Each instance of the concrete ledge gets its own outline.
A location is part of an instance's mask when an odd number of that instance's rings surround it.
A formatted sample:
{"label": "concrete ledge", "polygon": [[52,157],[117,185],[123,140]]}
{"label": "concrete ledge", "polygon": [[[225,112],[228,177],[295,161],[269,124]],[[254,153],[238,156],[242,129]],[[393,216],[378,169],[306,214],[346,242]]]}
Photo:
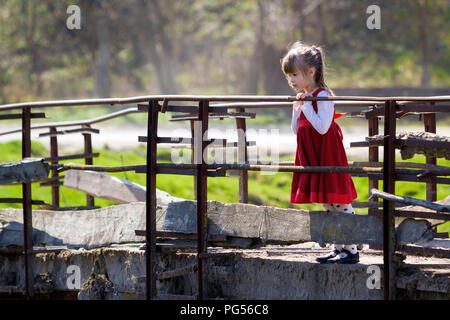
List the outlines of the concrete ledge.
{"label": "concrete ledge", "polygon": [[[381,252],[367,249],[362,252],[360,264],[351,265],[322,265],[315,262],[315,258],[329,251],[310,244],[302,246],[272,247],[251,250],[211,248],[209,252],[222,253],[223,255],[206,260],[208,298],[239,299],[349,299],[378,300],[383,299],[383,258]],[[34,271],[36,279],[46,279],[46,285],[56,291],[74,291],[68,287],[68,280],[72,274],[67,268],[72,265],[80,267],[80,283],[85,285],[92,273],[106,275],[115,294],[106,294],[102,299],[134,299],[145,292],[145,284],[137,279],[145,274],[145,253],[137,247],[124,247],[104,248],[89,250],[66,250],[59,253],[37,254],[34,258]],[[418,299],[431,293],[450,298],[450,281],[447,276],[427,277],[427,272],[448,272],[450,259],[443,259],[416,257],[407,257],[405,266],[407,275],[401,274],[397,282],[398,289],[409,288],[402,293],[404,298],[414,297]],[[160,247],[158,251],[158,272],[177,269],[196,262],[196,255],[192,249],[178,250],[164,249]],[[0,255],[0,285],[6,285],[7,277],[11,286],[19,287],[24,285],[23,266],[23,256],[15,255]],[[175,294],[196,295],[197,275],[193,273],[174,278],[157,281],[158,294]],[[367,284],[369,266],[380,266],[381,289],[368,289]],[[10,279],[16,279],[13,284]]]}

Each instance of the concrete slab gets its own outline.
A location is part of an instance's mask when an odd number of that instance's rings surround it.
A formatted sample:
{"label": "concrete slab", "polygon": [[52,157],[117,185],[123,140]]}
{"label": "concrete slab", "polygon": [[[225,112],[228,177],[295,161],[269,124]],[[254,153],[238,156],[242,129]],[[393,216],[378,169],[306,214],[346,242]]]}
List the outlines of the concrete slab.
{"label": "concrete slab", "polygon": [[[206,260],[207,288],[209,298],[237,299],[281,299],[285,300],[306,299],[339,299],[378,300],[383,299],[383,258],[381,252],[365,248],[360,255],[360,263],[353,265],[320,265],[313,260],[329,250],[311,243],[303,246],[273,246],[251,250],[211,248],[207,251],[220,255]],[[80,286],[88,282],[92,273],[99,275],[98,279],[107,279],[111,293],[98,298],[107,299],[135,298],[145,292],[144,283],[138,281],[139,276],[145,275],[145,258],[144,251],[134,247],[123,246],[88,250],[66,250],[59,253],[42,253],[34,257],[35,274],[37,278],[45,276],[53,291],[78,291],[70,286],[73,275],[74,266],[79,268]],[[450,270],[450,259],[430,258],[408,256],[399,272],[396,286],[400,289],[399,298],[450,298],[450,279],[442,274]],[[160,248],[157,255],[158,259],[157,272],[177,269],[196,262],[196,257],[194,249],[175,250],[168,248]],[[158,294],[175,294],[196,295],[197,277],[194,273],[170,279],[158,280],[157,285]],[[9,284],[18,287],[23,287],[23,255],[0,255],[0,285],[5,285],[8,277],[15,280]],[[368,280],[372,273],[367,271],[370,266],[380,267],[381,287],[370,289],[367,284]]]}

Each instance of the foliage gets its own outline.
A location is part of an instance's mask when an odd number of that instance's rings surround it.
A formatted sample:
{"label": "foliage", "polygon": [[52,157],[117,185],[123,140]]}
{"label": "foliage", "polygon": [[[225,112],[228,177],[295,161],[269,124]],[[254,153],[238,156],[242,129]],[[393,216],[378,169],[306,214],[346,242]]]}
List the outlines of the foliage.
{"label": "foliage", "polygon": [[450,84],[449,36],[450,9],[446,0],[425,0],[415,1],[401,0],[381,2],[381,30],[366,29],[367,7],[374,2],[370,0],[322,1],[312,0],[242,0],[190,0],[180,1],[136,0],[124,1],[78,0],[81,11],[81,30],[70,30],[66,27],[67,7],[74,2],[67,0],[54,1],[2,0],[0,7],[0,103],[22,101],[114,96],[127,96],[153,93],[244,94],[291,94],[280,69],[279,61],[289,43],[299,40],[321,45],[325,48],[329,69],[328,81],[332,88],[378,86],[427,86],[444,87]]}

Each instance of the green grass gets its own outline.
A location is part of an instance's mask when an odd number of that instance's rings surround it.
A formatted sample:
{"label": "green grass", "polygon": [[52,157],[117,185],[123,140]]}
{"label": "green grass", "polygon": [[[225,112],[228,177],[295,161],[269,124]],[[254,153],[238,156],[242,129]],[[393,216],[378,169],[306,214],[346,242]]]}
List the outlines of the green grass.
{"label": "green grass", "polygon": [[[322,206],[318,204],[308,204],[296,205],[289,203],[292,173],[263,174],[259,172],[250,171],[248,184],[249,194],[249,203],[259,205],[267,205],[285,208],[296,208],[310,210],[321,210]],[[144,164],[146,159],[146,150],[144,144],[136,148],[125,152],[106,150],[93,150],[100,153],[100,157],[93,160],[96,165],[113,166]],[[227,203],[238,203],[239,191],[239,185],[237,176],[208,178],[208,200],[215,200]],[[193,177],[188,176],[159,174],[157,178],[157,188],[167,192],[174,196],[194,200],[194,190]],[[426,199],[426,187],[425,183],[401,182],[396,182],[396,194],[421,199]],[[61,186],[60,195],[60,206],[82,206],[86,204],[86,197],[84,193]],[[0,162],[18,161],[21,157],[21,141],[12,141],[0,145]],[[358,195],[357,201],[368,201],[368,178],[353,178]],[[41,187],[36,182],[32,187],[33,199],[40,200],[51,203],[50,187]],[[146,185],[145,175],[132,172],[109,173],[120,178],[129,180],[144,186]],[[0,186],[0,197],[21,197],[21,185],[16,186]],[[32,156],[37,157],[47,156],[48,152],[43,145],[33,141],[32,146]],[[159,149],[158,154],[158,162],[170,162],[172,152],[168,149]],[[440,184],[437,189],[438,200],[442,200],[450,194],[450,186]],[[102,199],[96,199],[95,204],[102,207],[115,204],[114,202]],[[416,156],[405,161],[410,162],[425,163],[425,156]],[[450,222],[438,227],[438,232],[450,232]],[[443,159],[436,160],[439,165],[450,166],[450,161]],[[0,204],[0,208],[11,207],[21,207],[21,204]],[[367,214],[367,209],[355,209],[358,214]],[[63,162],[83,163],[83,160],[72,160]],[[294,160],[289,157],[283,157],[281,161]],[[187,154],[190,159],[190,153],[186,149]]]}

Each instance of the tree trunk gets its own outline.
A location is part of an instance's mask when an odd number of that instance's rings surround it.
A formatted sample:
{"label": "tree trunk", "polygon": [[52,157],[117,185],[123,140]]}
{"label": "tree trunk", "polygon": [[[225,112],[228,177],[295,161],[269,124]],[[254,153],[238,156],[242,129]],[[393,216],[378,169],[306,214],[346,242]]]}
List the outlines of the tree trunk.
{"label": "tree trunk", "polygon": [[109,64],[110,60],[109,43],[109,33],[107,19],[103,13],[99,13],[97,20],[97,32],[98,48],[97,57],[96,90],[96,95],[103,97],[110,97],[110,85],[111,87],[110,79]]}
{"label": "tree trunk", "polygon": [[431,38],[429,23],[429,19],[433,18],[429,15],[429,4],[428,0],[423,2],[417,3],[418,7],[419,19],[419,35],[420,55],[420,59],[422,71],[421,76],[421,86],[426,87],[430,87],[430,73],[432,57]]}
{"label": "tree trunk", "polygon": [[164,93],[176,94],[178,90],[176,89],[176,85],[174,79],[174,69],[175,62],[173,56],[172,44],[165,31],[164,27],[170,23],[167,19],[163,14],[163,10],[161,10],[159,1],[158,0],[151,1],[152,8],[155,14],[155,19],[156,23],[154,24],[155,30],[162,48],[162,53],[161,57],[162,63],[161,67],[165,81],[166,90],[165,88]]}
{"label": "tree trunk", "polygon": [[257,31],[255,46],[253,50],[253,54],[250,59],[249,66],[247,83],[246,88],[246,94],[258,94],[258,86],[260,75],[264,73],[263,57],[264,43],[264,19],[266,15],[263,2],[260,0],[258,0],[258,9],[257,24],[256,33]]}

